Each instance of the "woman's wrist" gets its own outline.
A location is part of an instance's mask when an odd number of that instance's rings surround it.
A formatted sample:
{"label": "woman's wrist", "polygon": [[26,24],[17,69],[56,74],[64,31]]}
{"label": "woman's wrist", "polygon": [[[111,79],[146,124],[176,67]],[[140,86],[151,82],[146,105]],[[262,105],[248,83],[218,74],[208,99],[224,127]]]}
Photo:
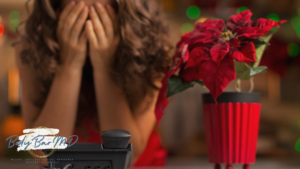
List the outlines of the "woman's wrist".
{"label": "woman's wrist", "polygon": [[97,63],[99,64],[92,64],[93,68],[94,75],[95,74],[101,74],[99,75],[104,74],[108,74],[110,69],[110,67],[108,63],[100,62]]}
{"label": "woman's wrist", "polygon": [[80,76],[82,75],[82,69],[68,66],[59,65],[57,68],[56,74],[59,76],[65,77]]}
{"label": "woman's wrist", "polygon": [[93,73],[94,79],[100,79],[98,78],[105,80],[109,80],[106,78],[109,78],[109,75],[107,70],[105,69],[93,69]]}

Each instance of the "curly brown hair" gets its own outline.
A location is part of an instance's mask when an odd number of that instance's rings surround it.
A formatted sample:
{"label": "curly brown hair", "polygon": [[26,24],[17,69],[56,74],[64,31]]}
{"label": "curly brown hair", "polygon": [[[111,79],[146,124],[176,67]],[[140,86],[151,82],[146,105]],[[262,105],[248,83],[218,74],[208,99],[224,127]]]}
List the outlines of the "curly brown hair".
{"label": "curly brown hair", "polygon": [[[125,93],[131,109],[145,97],[148,91],[148,87],[159,89],[153,82],[158,77],[152,72],[164,72],[170,51],[172,47],[168,37],[168,28],[165,21],[161,15],[161,11],[156,1],[152,0],[116,0],[114,6],[118,15],[118,21],[119,25],[118,30],[121,36],[120,44],[111,67],[112,78],[118,85],[122,87]],[[23,64],[29,64],[31,68],[37,72],[40,81],[43,85],[43,92],[40,99],[36,99],[35,102],[37,105],[42,106],[49,91],[56,69],[59,64],[59,47],[56,34],[56,30],[58,23],[58,18],[55,11],[60,10],[61,6],[61,0],[34,0],[32,12],[24,23],[25,32],[22,34],[20,43],[22,43],[23,48],[20,54],[20,57]],[[87,75],[92,78],[91,74]]]}

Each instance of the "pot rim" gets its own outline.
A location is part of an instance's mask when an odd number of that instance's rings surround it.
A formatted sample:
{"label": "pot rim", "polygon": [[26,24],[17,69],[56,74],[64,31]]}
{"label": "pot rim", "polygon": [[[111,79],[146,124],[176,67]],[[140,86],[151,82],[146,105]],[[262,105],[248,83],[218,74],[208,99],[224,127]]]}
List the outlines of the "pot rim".
{"label": "pot rim", "polygon": [[[262,94],[255,92],[250,93],[248,92],[223,92],[222,94],[218,96],[217,101],[217,103],[260,103],[260,95]],[[202,99],[204,104],[215,103],[216,103],[213,98],[211,94],[209,93],[205,93],[203,94],[202,95]]]}

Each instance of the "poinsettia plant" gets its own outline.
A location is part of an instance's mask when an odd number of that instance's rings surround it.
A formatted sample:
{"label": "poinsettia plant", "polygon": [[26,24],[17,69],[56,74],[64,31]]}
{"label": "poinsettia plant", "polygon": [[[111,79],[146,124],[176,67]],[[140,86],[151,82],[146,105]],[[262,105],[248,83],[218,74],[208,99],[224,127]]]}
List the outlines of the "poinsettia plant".
{"label": "poinsettia plant", "polygon": [[[237,79],[237,81],[250,79],[254,76],[264,71],[268,68],[264,66],[259,66],[260,61],[264,50],[274,32],[270,31],[274,28],[287,21],[284,20],[277,22],[270,19],[261,18],[256,21],[251,20],[252,14],[250,10],[246,10],[230,17],[226,25],[223,19],[208,19],[202,23],[198,23],[192,32],[185,34],[181,39],[177,45],[176,52],[173,59],[173,64],[166,69],[166,75],[163,81],[163,86],[160,92],[159,97],[157,102],[156,115],[158,121],[161,119],[164,109],[168,103],[167,97],[183,91],[197,84],[203,85],[209,90],[215,101],[231,81]],[[237,90],[240,91],[240,87],[237,84]]]}

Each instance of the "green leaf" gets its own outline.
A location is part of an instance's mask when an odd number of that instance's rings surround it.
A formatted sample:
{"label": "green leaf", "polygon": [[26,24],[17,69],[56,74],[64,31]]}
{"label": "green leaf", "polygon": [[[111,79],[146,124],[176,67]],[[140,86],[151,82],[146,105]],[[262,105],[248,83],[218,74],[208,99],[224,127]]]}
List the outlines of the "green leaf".
{"label": "green leaf", "polygon": [[252,68],[250,66],[248,67],[251,68],[250,73],[251,78],[252,77],[258,74],[266,71],[267,67],[265,66],[263,66]]}
{"label": "green leaf", "polygon": [[[266,47],[266,45],[261,45],[257,48],[256,49],[256,60],[257,62],[252,66],[254,67],[258,67],[260,63],[261,59]],[[264,43],[268,43],[271,38],[273,34],[271,34],[269,35],[264,37],[263,39]]]}
{"label": "green leaf", "polygon": [[205,86],[203,82],[201,81],[195,81],[195,82],[204,87]]}
{"label": "green leaf", "polygon": [[169,97],[176,94],[181,92],[189,88],[194,86],[194,85],[198,83],[198,84],[203,85],[202,81],[198,81],[186,82],[179,77],[177,76],[173,76],[168,79],[168,86],[167,97]]}
{"label": "green leaf", "polygon": [[266,41],[265,40],[264,38],[259,38],[253,41],[253,42],[255,46],[256,50],[257,49],[262,46],[265,45],[269,45],[271,44]]}
{"label": "green leaf", "polygon": [[234,61],[236,74],[237,79],[246,80],[247,80],[260,73],[264,72],[267,68],[266,66],[262,66],[253,68],[251,67],[247,64],[243,62],[240,62]]}
{"label": "green leaf", "polygon": [[247,64],[243,62],[240,62],[234,61],[235,68],[236,74],[236,78],[238,79],[245,80],[249,79],[250,73],[250,69],[246,66]]}

